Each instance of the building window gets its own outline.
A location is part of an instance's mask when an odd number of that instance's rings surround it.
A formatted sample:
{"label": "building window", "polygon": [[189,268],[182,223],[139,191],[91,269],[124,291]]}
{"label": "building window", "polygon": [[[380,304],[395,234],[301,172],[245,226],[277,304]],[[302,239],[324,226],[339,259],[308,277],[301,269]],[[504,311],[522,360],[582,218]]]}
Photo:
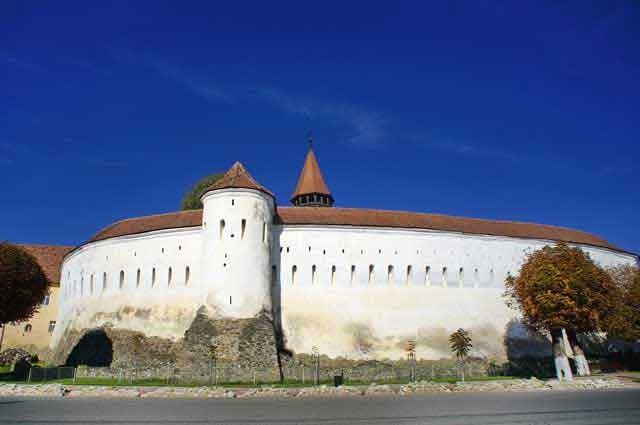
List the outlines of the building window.
{"label": "building window", "polygon": [[332,286],[335,285],[335,277],[336,271],[336,267],[334,264],[331,269],[331,284]]}
{"label": "building window", "polygon": [[90,281],[90,293],[93,294],[94,288],[94,274],[91,274]]}
{"label": "building window", "polygon": [[105,271],[103,274],[103,283],[102,288],[103,292],[106,291],[107,287],[107,274]]}
{"label": "building window", "polygon": [[495,274],[494,269],[492,268],[489,273],[489,286],[493,286],[494,282]]}
{"label": "building window", "polygon": [[447,267],[443,267],[442,270],[442,285],[445,287],[447,287]]}
{"label": "building window", "polygon": [[295,265],[293,266],[292,267],[292,285],[295,285],[295,282],[297,270],[297,266]]}
{"label": "building window", "polygon": [[459,285],[461,288],[464,284],[464,269],[465,268],[461,267],[459,269]]}
{"label": "building window", "polygon": [[425,268],[425,284],[426,286],[430,286],[431,285],[430,276],[430,268],[431,267],[427,266]]}
{"label": "building window", "polygon": [[389,265],[388,268],[388,284],[393,284],[394,276],[393,277],[394,269],[393,265]]}
{"label": "building window", "polygon": [[155,285],[156,281],[156,270],[154,267],[152,270],[152,277],[151,286],[153,287]]}
{"label": "building window", "polygon": [[51,321],[49,322],[48,331],[49,333],[53,333],[54,329],[55,329],[56,321]]}
{"label": "building window", "polygon": [[49,305],[50,301],[50,294],[46,294],[43,299],[43,300],[42,304],[45,305]]}
{"label": "building window", "polygon": [[185,269],[185,285],[186,287],[189,283],[190,277],[190,268],[188,265]]}
{"label": "building window", "polygon": [[141,270],[139,269],[137,269],[136,278],[136,287],[139,287],[141,279]]}
{"label": "building window", "polygon": [[263,222],[262,231],[262,235],[263,243],[267,243],[267,226],[266,222]]}
{"label": "building window", "polygon": [[172,269],[173,268],[169,267],[168,272],[168,278],[167,283],[168,281],[168,286],[170,286],[172,282]]}
{"label": "building window", "polygon": [[477,288],[480,279],[479,276],[479,272],[478,268],[475,268],[474,271],[474,286],[476,286]]}
{"label": "building window", "polygon": [[410,265],[407,266],[406,277],[406,285],[410,285],[411,284],[412,274],[412,266]]}
{"label": "building window", "polygon": [[84,278],[85,277],[81,276],[80,289],[80,294],[82,297],[84,290]]}
{"label": "building window", "polygon": [[119,282],[119,289],[121,290],[123,289],[124,283],[125,274],[123,270],[120,271]]}
{"label": "building window", "polygon": [[246,227],[246,219],[242,219],[241,224],[241,239],[245,239],[244,238]]}
{"label": "building window", "polygon": [[219,238],[222,239],[224,234],[225,224],[225,220],[221,219],[223,220],[220,220],[219,229]]}
{"label": "building window", "polygon": [[356,266],[354,265],[351,266],[350,283],[352,284],[354,283],[356,268]]}
{"label": "building window", "polygon": [[369,265],[369,269],[368,282],[369,284],[373,284],[374,282],[374,265]]}
{"label": "building window", "polygon": [[27,324],[26,326],[25,324],[24,331],[26,333],[30,333],[32,330],[32,326],[31,324]]}
{"label": "building window", "polygon": [[317,269],[316,265],[312,265],[312,277],[311,281],[312,285],[315,285],[316,283],[316,271]]}

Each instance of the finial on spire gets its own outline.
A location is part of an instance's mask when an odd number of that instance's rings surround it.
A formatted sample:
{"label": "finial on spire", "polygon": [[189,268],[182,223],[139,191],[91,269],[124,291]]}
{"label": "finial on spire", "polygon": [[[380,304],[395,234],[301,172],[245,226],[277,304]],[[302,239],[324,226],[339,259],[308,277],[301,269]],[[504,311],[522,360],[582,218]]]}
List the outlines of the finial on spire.
{"label": "finial on spire", "polygon": [[308,145],[309,149],[312,149],[313,141],[313,136],[312,131],[310,131],[307,133]]}

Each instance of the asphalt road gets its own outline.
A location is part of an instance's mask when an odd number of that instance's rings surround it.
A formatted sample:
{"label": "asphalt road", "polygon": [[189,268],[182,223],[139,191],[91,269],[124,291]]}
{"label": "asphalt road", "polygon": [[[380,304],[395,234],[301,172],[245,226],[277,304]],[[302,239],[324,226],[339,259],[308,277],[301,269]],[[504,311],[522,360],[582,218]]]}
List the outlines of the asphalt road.
{"label": "asphalt road", "polygon": [[50,399],[0,398],[0,424],[203,424],[231,425],[282,424],[326,425],[339,424],[361,425],[394,424],[472,424],[476,425],[501,424],[617,424],[621,425],[640,424],[640,390],[614,390],[610,391],[576,392],[496,393],[449,394],[422,396],[318,399],[222,399],[218,400],[166,399]]}

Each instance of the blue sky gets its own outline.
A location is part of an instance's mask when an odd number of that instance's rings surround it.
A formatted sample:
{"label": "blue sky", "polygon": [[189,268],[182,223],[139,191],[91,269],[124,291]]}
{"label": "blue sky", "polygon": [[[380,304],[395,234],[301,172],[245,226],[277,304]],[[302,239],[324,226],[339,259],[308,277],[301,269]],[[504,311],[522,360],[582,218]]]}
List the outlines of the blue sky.
{"label": "blue sky", "polygon": [[338,206],[407,210],[496,219],[528,221],[571,227],[595,233],[630,251],[640,252],[639,203],[637,159],[640,153],[640,5],[633,1],[505,1],[391,2],[378,6],[371,2],[232,2],[231,6],[216,2],[44,2],[4,1],[0,7],[0,182],[0,240],[51,244],[79,244],[106,225],[123,218],[178,210],[182,194],[201,176],[226,169],[237,159],[286,206],[306,153],[305,135],[312,130],[320,163]]}

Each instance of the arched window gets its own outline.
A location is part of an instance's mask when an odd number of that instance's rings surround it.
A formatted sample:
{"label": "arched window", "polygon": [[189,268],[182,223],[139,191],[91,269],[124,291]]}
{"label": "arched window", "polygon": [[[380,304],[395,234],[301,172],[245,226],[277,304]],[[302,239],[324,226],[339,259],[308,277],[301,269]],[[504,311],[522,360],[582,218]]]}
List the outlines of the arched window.
{"label": "arched window", "polygon": [[30,324],[26,324],[24,328],[24,332],[29,333],[32,331],[32,325]]}
{"label": "arched window", "polygon": [[315,285],[316,283],[316,269],[317,271],[316,265],[312,265],[312,277],[311,281],[312,285]]}
{"label": "arched window", "polygon": [[107,287],[107,274],[105,271],[103,274],[103,283],[102,288],[103,292],[106,291]]}
{"label": "arched window", "polygon": [[460,287],[464,286],[464,268],[460,266],[458,276],[459,285]]}
{"label": "arched window", "polygon": [[246,219],[242,219],[241,224],[241,239],[244,239],[246,227]]}
{"label": "arched window", "polygon": [[334,264],[331,269],[331,285],[335,285],[335,281],[336,267]]}
{"label": "arched window", "polygon": [[186,266],[185,271],[185,285],[186,287],[189,283],[190,277],[190,270],[189,266]]}
{"label": "arched window", "polygon": [[388,284],[393,284],[394,278],[394,274],[393,276],[394,270],[394,269],[393,265],[389,265],[388,268]]}
{"label": "arched window", "polygon": [[154,268],[152,268],[152,276],[151,285],[152,287],[155,286],[156,280],[156,269]]}
{"label": "arched window", "polygon": [[119,280],[119,289],[122,290],[124,285],[124,282],[125,274],[123,270],[120,271]]}
{"label": "arched window", "polygon": [[219,238],[222,239],[224,235],[225,224],[225,220],[221,219],[220,221],[219,228]]}
{"label": "arched window", "polygon": [[430,274],[430,266],[425,266],[425,284],[426,286],[430,286],[431,285]]}
{"label": "arched window", "polygon": [[410,265],[407,266],[406,275],[406,285],[410,285],[411,284],[412,276],[412,266]]}
{"label": "arched window", "polygon": [[368,282],[369,284],[373,284],[374,282],[374,265],[369,265],[369,269]]}
{"label": "arched window", "polygon": [[172,269],[173,268],[169,267],[168,272],[167,283],[168,281],[168,286],[170,286],[172,282]]}
{"label": "arched window", "polygon": [[355,265],[351,265],[350,283],[353,284],[354,282],[356,270],[356,266]]}
{"label": "arched window", "polygon": [[141,270],[139,269],[137,269],[136,278],[136,287],[139,287],[141,280]]}
{"label": "arched window", "polygon": [[293,265],[292,268],[292,285],[295,285],[296,282],[295,282],[297,270],[297,266],[295,265]]}
{"label": "arched window", "polygon": [[447,267],[443,267],[442,270],[442,285],[445,287],[447,287]]}

